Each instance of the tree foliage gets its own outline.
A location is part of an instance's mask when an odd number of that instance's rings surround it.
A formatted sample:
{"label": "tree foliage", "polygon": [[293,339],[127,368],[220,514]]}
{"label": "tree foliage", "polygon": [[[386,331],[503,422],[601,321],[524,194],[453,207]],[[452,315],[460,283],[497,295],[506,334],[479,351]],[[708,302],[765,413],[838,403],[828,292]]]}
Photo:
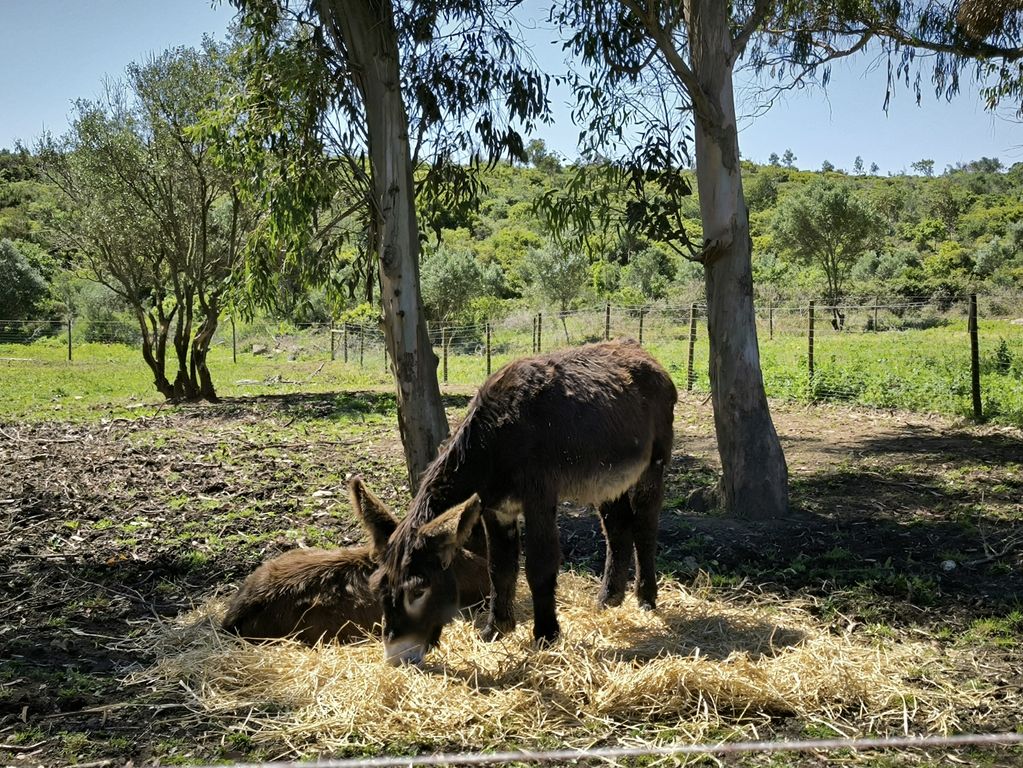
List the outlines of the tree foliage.
{"label": "tree foliage", "polygon": [[[248,73],[245,92],[222,116],[229,127],[242,119],[240,128],[219,132],[227,161],[238,166],[247,182],[246,193],[271,210],[247,250],[246,270],[253,303],[272,306],[277,294],[273,282],[284,273],[293,274],[302,284],[324,286],[339,301],[358,292],[372,300],[376,278],[376,232],[366,115],[345,46],[330,27],[327,4],[300,0],[238,0],[243,42],[239,65]],[[526,161],[523,133],[545,114],[547,77],[519,61],[517,42],[503,22],[503,4],[460,0],[453,2],[397,3],[391,8],[398,38],[402,95],[407,109],[420,229],[434,233],[468,224],[484,193],[478,171],[505,155]],[[361,267],[350,268],[354,252]]]}
{"label": "tree foliage", "polygon": [[838,305],[844,297],[846,283],[853,266],[877,235],[879,228],[878,219],[872,210],[854,194],[848,185],[825,177],[806,186],[800,193],[788,197],[779,207],[774,220],[775,242],[802,262],[816,264],[824,273],[826,280],[826,301]]}
{"label": "tree foliage", "polygon": [[[215,399],[216,395],[206,358],[251,215],[237,194],[233,180],[213,163],[210,142],[195,131],[209,111],[217,109],[228,97],[233,80],[222,49],[208,42],[202,50],[179,48],[128,68],[126,82],[110,83],[102,100],[78,102],[70,131],[61,138],[46,136],[38,146],[43,173],[59,189],[62,209],[49,221],[65,250],[73,254],[76,264],[123,299],[135,314],[143,339],[143,356],[153,373],[155,386],[164,396]],[[173,379],[167,376],[168,342],[177,361]]]}
{"label": "tree foliage", "polygon": [[503,277],[500,268],[494,263],[481,263],[470,250],[442,244],[424,259],[422,268],[421,281],[424,303],[428,318],[434,321],[461,323],[471,322],[475,320],[472,314],[474,299],[498,296],[503,292]]}
{"label": "tree foliage", "polygon": [[1,239],[0,244],[0,274],[3,278],[0,282],[0,324],[7,320],[31,319],[36,313],[47,292],[47,284],[38,270],[34,268],[17,244],[8,239]]}

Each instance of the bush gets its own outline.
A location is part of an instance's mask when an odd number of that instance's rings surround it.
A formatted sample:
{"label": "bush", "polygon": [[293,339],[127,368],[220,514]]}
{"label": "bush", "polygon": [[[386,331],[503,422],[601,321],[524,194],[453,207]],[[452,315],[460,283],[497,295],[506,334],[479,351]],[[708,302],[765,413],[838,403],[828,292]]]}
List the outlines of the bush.
{"label": "bush", "polygon": [[47,294],[47,284],[41,274],[31,265],[23,252],[9,239],[0,240],[0,317],[0,321],[31,319],[39,316],[41,304]]}
{"label": "bush", "polygon": [[473,321],[471,309],[473,300],[483,296],[499,296],[503,289],[503,276],[499,266],[494,263],[483,265],[469,249],[455,249],[442,244],[434,253],[427,257],[422,266],[421,275],[422,296],[427,316],[430,320],[460,323],[467,323]]}
{"label": "bush", "polygon": [[78,333],[84,341],[102,343],[121,343],[129,345],[137,345],[141,343],[141,333],[136,319],[119,296],[103,285],[93,282],[84,282],[80,288],[76,301],[76,325]]}

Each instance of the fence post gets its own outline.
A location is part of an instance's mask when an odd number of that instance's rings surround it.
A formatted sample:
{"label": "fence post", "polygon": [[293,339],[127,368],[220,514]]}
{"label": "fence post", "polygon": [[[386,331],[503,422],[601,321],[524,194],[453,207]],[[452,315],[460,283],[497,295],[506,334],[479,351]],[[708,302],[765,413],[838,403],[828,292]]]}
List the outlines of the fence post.
{"label": "fence post", "polygon": [[443,370],[443,383],[448,384],[448,350],[447,327],[442,325],[441,330],[442,360]]}
{"label": "fence post", "polygon": [[542,311],[537,314],[537,334],[536,332],[537,354],[542,353]]}
{"label": "fence post", "polygon": [[491,333],[491,325],[489,321],[486,324],[486,373],[488,377],[491,375],[492,362]]}
{"label": "fence post", "polygon": [[809,301],[808,320],[808,384],[810,397],[813,398],[814,360],[815,311],[815,300]]}
{"label": "fence post", "polygon": [[332,362],[336,360],[335,326],[335,321],[331,319],[329,327],[330,341],[330,358]]}
{"label": "fence post", "polygon": [[605,320],[604,339],[609,341],[610,335],[611,307],[610,301],[607,301],[605,311]]}
{"label": "fence post", "polygon": [[349,360],[348,328],[347,320],[343,325],[342,341],[343,343],[343,362],[347,364]]}
{"label": "fence post", "polygon": [[691,391],[694,383],[694,358],[696,330],[696,314],[697,304],[691,304],[688,354],[687,375],[687,383],[686,387],[687,391]]}
{"label": "fence post", "polygon": [[878,297],[875,296],[874,300],[873,315],[873,331],[878,333],[878,304],[879,302]]}
{"label": "fence post", "polygon": [[978,325],[977,297],[976,293],[971,293],[969,299],[968,327],[970,339],[971,355],[971,381],[973,414],[976,421],[983,421],[980,379]]}
{"label": "fence post", "polygon": [[231,324],[232,338],[232,353],[233,363],[237,364],[237,345],[236,324],[232,316],[230,319]]}
{"label": "fence post", "polygon": [[365,325],[360,323],[359,330],[359,364],[362,368],[364,364],[364,355],[365,333]]}
{"label": "fence post", "polygon": [[769,316],[769,338],[773,340],[774,331],[773,316],[773,300],[768,300]]}
{"label": "fence post", "polygon": [[642,346],[643,340],[644,322],[645,310],[641,308],[639,316],[639,342]]}
{"label": "fence post", "polygon": [[67,317],[67,343],[68,361],[71,362],[72,360],[72,317],[70,312]]}
{"label": "fence post", "polygon": [[536,345],[536,314],[532,318],[532,341],[531,354],[536,354],[537,350]]}

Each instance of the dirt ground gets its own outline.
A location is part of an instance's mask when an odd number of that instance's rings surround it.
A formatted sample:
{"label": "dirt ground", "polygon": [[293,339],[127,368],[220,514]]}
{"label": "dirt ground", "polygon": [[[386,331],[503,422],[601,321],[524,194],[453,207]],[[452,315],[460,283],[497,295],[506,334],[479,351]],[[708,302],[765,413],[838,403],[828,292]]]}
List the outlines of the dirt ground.
{"label": "dirt ground", "polygon": [[[0,424],[0,763],[15,765],[165,763],[247,757],[243,748],[184,713],[176,702],[156,701],[121,682],[128,673],[154,661],[135,641],[140,626],[186,609],[213,593],[225,594],[260,561],[297,545],[343,545],[363,538],[348,509],[343,480],[357,471],[399,510],[408,500],[390,395],[367,393],[234,399],[217,405],[141,409],[134,420],[101,418],[93,423]],[[921,415],[777,404],[773,410],[791,475],[792,513],[785,520],[762,522],[726,518],[702,507],[717,470],[710,405],[698,398],[682,398],[676,414],[677,436],[662,524],[660,565],[684,580],[702,571],[723,587],[745,586],[804,598],[835,625],[887,627],[893,636],[925,633],[938,642],[988,644],[991,672],[1017,695],[1023,686],[1023,658],[1017,645],[1023,626],[1023,437],[1017,430],[968,426]],[[564,557],[571,568],[600,570],[604,544],[594,515],[566,507],[562,531]],[[1023,712],[994,712],[982,726],[1016,728]],[[448,399],[453,419],[462,413],[468,398],[455,392]]]}

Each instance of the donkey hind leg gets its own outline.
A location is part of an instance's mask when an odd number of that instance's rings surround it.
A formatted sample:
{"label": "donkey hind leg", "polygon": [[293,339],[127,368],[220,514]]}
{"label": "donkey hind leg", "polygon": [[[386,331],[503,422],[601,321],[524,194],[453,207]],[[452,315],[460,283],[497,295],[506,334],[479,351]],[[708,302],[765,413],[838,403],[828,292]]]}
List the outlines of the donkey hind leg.
{"label": "donkey hind leg", "polygon": [[657,587],[655,559],[656,555],[659,520],[663,504],[664,484],[663,478],[664,468],[662,462],[655,462],[650,465],[630,492],[631,500],[635,516],[633,529],[636,569],[635,592],[640,608],[651,611],[656,607]]}
{"label": "donkey hind leg", "polygon": [[514,519],[502,519],[490,509],[484,515],[484,523],[486,528],[490,578],[491,582],[490,610],[482,634],[483,638],[489,642],[513,631],[516,625],[513,609],[515,587],[519,569],[520,541],[518,521]]}
{"label": "donkey hind leg", "polygon": [[528,509],[525,518],[525,534],[526,574],[532,597],[534,615],[533,638],[540,647],[545,647],[553,643],[559,636],[560,630],[556,615],[555,596],[556,581],[561,562],[561,555],[556,516],[556,500],[549,499]]}
{"label": "donkey hind leg", "polygon": [[602,584],[597,603],[600,608],[620,605],[624,597],[633,549],[633,532],[635,515],[627,493],[614,500],[604,502],[599,506],[598,511],[606,541],[606,554]]}

